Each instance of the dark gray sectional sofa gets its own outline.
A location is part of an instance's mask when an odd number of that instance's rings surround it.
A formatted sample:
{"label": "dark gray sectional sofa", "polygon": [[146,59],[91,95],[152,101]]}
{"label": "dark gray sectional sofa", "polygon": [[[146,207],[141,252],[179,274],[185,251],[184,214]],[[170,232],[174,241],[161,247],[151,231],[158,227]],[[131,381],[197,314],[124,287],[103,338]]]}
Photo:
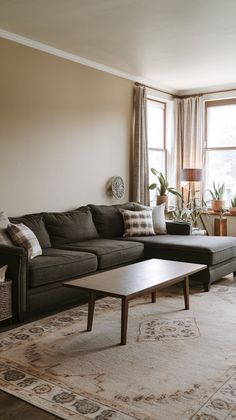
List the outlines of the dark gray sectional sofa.
{"label": "dark gray sectional sofa", "polygon": [[143,207],[133,202],[115,206],[100,206],[90,205],[71,211],[60,213],[47,213],[33,214],[9,219],[13,223],[24,223],[35,233],[43,250],[43,254],[29,261],[26,252],[23,248],[12,246],[0,245],[0,266],[8,264],[8,277],[13,280],[13,305],[17,318],[21,320],[48,313],[80,302],[85,297],[82,293],[63,286],[64,281],[104,270],[108,270],[125,264],[129,264],[143,259],[156,258],[184,261],[206,264],[208,269],[196,275],[195,279],[202,282],[205,290],[209,290],[210,283],[236,270],[236,238],[228,237],[199,237],[190,235],[191,231],[190,225],[186,223],[167,223],[167,235],[125,238],[123,236],[124,230],[123,219],[119,209],[139,210]]}

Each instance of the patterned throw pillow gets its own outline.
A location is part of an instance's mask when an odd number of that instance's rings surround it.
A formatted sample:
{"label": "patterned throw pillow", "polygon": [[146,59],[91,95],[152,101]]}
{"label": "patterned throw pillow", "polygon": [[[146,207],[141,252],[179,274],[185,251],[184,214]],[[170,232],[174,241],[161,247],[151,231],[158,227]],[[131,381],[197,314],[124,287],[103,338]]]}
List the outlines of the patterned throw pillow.
{"label": "patterned throw pillow", "polygon": [[119,209],[122,214],[124,222],[125,231],[123,236],[125,237],[140,236],[151,236],[155,235],[154,228],[153,230],[152,210],[134,211]]}
{"label": "patterned throw pillow", "polygon": [[10,223],[7,228],[8,231],[14,244],[18,246],[24,247],[28,252],[28,258],[31,259],[39,255],[42,255],[42,250],[38,240],[33,232],[26,226],[23,223],[15,224]]}

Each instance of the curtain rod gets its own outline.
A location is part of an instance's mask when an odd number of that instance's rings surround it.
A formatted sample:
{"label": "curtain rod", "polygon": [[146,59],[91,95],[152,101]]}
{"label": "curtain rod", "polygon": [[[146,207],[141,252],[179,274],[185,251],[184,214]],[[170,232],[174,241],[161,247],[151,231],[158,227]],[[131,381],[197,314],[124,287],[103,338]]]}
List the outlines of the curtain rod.
{"label": "curtain rod", "polygon": [[141,83],[137,82],[135,82],[135,86],[142,86],[147,88],[153,90],[169,95],[173,97],[174,98],[180,98],[180,96],[172,94],[172,93],[156,88],[155,88],[151,86],[145,85]]}
{"label": "curtain rod", "polygon": [[211,94],[229,92],[236,91],[236,87],[231,89],[220,90],[208,92],[203,92],[194,94],[184,95],[178,95],[169,93],[169,92],[146,85],[143,84],[138,82],[135,82],[135,85],[138,86],[143,86],[149,89],[153,90],[169,95],[173,97],[173,98],[182,99],[190,97],[195,97],[199,96],[200,97],[204,95]]}

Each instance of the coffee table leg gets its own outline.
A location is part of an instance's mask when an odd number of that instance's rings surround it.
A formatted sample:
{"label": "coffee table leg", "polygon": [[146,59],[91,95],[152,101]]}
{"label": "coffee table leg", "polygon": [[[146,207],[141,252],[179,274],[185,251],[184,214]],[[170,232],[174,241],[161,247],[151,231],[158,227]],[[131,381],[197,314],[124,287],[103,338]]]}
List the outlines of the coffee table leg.
{"label": "coffee table leg", "polygon": [[185,277],[183,283],[184,298],[185,304],[185,309],[188,310],[189,308],[189,278],[187,277]]}
{"label": "coffee table leg", "polygon": [[128,316],[128,299],[126,298],[122,298],[121,309],[121,345],[125,345],[127,340],[127,334]]}
{"label": "coffee table leg", "polygon": [[156,301],[156,291],[152,292],[152,303],[155,303]]}
{"label": "coffee table leg", "polygon": [[90,292],[89,295],[88,312],[87,329],[87,331],[91,331],[92,329],[93,320],[94,310],[95,303],[96,297],[96,293],[92,292]]}

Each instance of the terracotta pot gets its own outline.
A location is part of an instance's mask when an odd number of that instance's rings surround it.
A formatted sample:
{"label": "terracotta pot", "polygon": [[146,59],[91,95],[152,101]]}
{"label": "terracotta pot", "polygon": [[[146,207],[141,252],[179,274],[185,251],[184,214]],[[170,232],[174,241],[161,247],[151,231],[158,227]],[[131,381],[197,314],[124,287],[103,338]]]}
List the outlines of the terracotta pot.
{"label": "terracotta pot", "polygon": [[236,215],[236,207],[233,207],[229,208],[229,211],[231,215]]}
{"label": "terracotta pot", "polygon": [[162,195],[164,196],[157,196],[156,199],[156,204],[159,205],[165,203],[165,208],[167,211],[168,203],[168,196],[166,195]]}
{"label": "terracotta pot", "polygon": [[218,212],[216,211],[220,211],[220,210],[225,208],[226,202],[225,200],[212,200],[211,202],[212,206],[212,210]]}

